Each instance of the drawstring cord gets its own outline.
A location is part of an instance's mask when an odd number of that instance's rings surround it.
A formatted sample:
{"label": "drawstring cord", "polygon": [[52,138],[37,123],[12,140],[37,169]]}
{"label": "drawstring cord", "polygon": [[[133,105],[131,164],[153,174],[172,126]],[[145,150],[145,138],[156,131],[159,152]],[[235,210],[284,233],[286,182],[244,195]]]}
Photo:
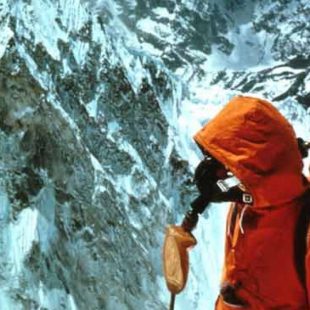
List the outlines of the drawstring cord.
{"label": "drawstring cord", "polygon": [[232,211],[228,220],[227,232],[227,236],[230,236],[231,238],[231,229],[232,215],[234,211],[234,210],[236,207],[236,203],[233,203],[232,206]]}
{"label": "drawstring cord", "polygon": [[245,205],[241,212],[239,223],[240,230],[243,235],[244,233],[244,231],[242,223],[244,216],[246,210],[248,210],[246,209],[250,207],[250,205]]}

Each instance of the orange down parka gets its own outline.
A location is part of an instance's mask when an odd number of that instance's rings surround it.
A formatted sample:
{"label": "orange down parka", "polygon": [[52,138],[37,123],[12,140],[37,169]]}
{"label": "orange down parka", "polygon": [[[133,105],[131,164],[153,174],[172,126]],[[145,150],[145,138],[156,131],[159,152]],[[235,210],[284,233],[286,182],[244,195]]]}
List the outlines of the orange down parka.
{"label": "orange down parka", "polygon": [[[309,187],[309,183],[302,174],[302,161],[293,128],[271,103],[265,100],[252,97],[238,96],[232,99],[215,118],[206,125],[194,136],[195,141],[206,151],[227,167],[241,182],[252,195],[254,200],[254,205],[232,204],[227,219],[226,239],[224,265],[222,277],[222,287],[232,287],[235,298],[242,301],[241,305],[230,304],[220,294],[214,309],[220,310],[237,309],[270,310],[305,310],[309,309],[310,277],[309,269],[310,265],[310,251],[304,259],[307,284],[303,284],[299,277],[296,266],[295,251],[296,224],[302,206],[305,202],[304,196]],[[306,242],[304,238],[297,242]]]}

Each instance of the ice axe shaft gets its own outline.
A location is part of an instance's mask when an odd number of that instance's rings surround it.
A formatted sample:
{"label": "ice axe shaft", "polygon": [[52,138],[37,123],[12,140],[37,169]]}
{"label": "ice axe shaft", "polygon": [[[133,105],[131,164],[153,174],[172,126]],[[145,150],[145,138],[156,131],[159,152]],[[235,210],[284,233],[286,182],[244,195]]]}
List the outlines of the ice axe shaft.
{"label": "ice axe shaft", "polygon": [[192,202],[190,210],[186,214],[180,226],[172,225],[167,227],[163,250],[163,260],[164,274],[167,286],[171,294],[169,310],[173,310],[174,308],[176,294],[180,293],[185,287],[187,280],[189,268],[189,264],[188,249],[196,245],[197,241],[191,232],[196,227],[200,212],[201,214],[209,203],[209,197],[200,195],[199,197]]}
{"label": "ice axe shaft", "polygon": [[176,295],[172,293],[171,294],[170,302],[169,309],[170,310],[174,310],[175,300]]}

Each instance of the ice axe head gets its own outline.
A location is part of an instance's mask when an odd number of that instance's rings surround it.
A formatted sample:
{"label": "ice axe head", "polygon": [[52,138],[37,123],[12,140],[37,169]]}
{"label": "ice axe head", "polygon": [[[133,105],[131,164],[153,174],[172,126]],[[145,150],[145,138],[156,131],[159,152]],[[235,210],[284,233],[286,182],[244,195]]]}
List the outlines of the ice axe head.
{"label": "ice axe head", "polygon": [[189,267],[188,250],[191,247],[195,246],[197,242],[195,238],[191,233],[187,231],[181,226],[168,226],[166,230],[166,234],[164,243],[163,254],[163,258],[164,274],[167,286],[169,290],[172,294],[177,294],[181,292],[184,288],[186,284],[187,280]]}

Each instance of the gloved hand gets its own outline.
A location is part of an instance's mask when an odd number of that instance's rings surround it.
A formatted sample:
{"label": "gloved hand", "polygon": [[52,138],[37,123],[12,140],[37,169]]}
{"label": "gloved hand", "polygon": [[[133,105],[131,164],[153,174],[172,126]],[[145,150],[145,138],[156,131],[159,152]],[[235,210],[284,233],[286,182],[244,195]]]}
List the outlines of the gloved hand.
{"label": "gloved hand", "polygon": [[208,191],[210,191],[211,190],[218,179],[225,179],[227,176],[227,171],[223,165],[218,161],[214,158],[210,156],[206,156],[198,165],[196,169],[195,168],[194,178],[194,182],[196,185],[198,189],[201,194],[206,195]]}
{"label": "gloved hand", "polygon": [[195,170],[194,177],[194,182],[199,190],[200,194],[191,204],[192,210],[188,212],[183,222],[185,226],[192,230],[195,227],[198,220],[198,214],[203,213],[205,209],[215,196],[221,191],[216,182],[220,179],[224,179],[228,177],[228,172],[222,164],[210,155],[208,155],[200,162]]}

